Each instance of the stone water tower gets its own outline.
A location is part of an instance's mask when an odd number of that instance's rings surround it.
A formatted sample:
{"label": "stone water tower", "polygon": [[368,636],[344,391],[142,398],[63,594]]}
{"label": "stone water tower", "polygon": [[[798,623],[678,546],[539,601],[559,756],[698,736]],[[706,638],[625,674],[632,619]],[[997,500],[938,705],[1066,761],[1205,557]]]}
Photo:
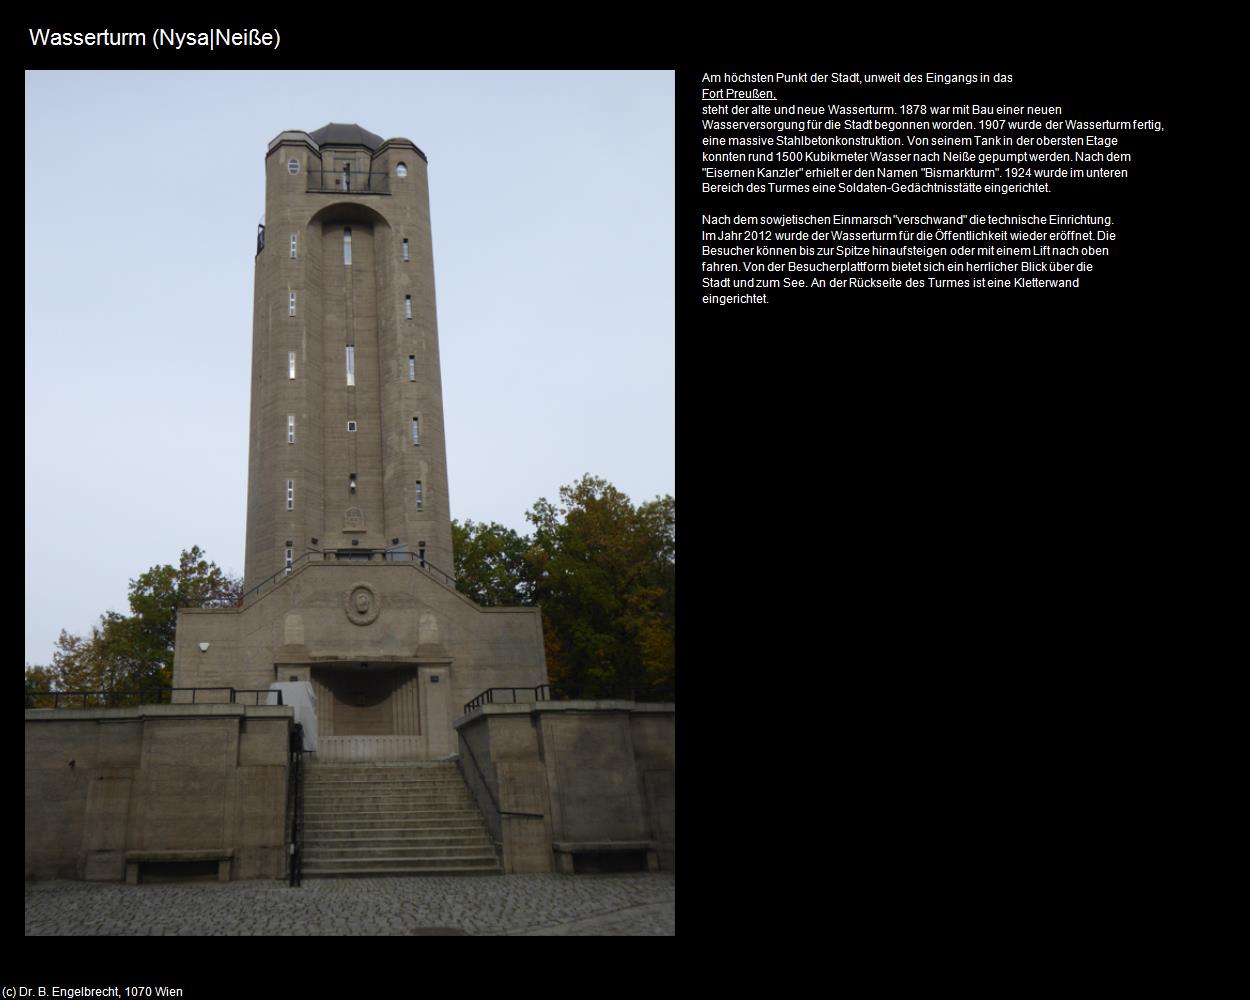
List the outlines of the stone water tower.
{"label": "stone water tower", "polygon": [[547,682],[540,613],[534,608],[481,608],[455,591],[426,155],[408,138],[384,139],[358,126],[332,123],[313,132],[283,131],[267,147],[264,219],[256,249],[244,604],[236,609],[183,609],[178,618],[174,687],[266,688],[275,681],[308,680],[315,687],[321,760],[422,760],[454,752],[453,723],[464,703],[489,687],[533,687]]}

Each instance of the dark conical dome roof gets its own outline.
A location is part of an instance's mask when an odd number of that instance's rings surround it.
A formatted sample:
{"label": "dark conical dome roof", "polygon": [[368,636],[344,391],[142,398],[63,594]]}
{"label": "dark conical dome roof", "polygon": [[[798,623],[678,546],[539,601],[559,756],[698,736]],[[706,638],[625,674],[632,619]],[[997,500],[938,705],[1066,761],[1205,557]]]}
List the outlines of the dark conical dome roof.
{"label": "dark conical dome roof", "polygon": [[355,124],[330,123],[308,134],[318,146],[329,145],[360,145],[374,151],[384,143],[383,138]]}

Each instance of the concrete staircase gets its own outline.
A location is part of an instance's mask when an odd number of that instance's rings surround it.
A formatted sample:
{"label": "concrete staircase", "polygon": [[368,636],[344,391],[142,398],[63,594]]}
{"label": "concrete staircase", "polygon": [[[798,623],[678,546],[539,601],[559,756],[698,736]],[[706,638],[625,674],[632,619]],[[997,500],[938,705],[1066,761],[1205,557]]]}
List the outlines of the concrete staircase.
{"label": "concrete staircase", "polygon": [[308,877],[381,877],[385,876],[502,874],[502,868],[483,819],[454,762],[409,763],[311,764],[305,772],[303,876]]}

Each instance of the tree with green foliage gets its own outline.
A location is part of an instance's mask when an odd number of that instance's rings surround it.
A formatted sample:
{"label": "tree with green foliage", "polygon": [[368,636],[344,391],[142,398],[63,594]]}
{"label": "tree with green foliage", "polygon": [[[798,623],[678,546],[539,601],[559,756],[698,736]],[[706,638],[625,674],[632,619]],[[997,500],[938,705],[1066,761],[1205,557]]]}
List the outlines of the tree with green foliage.
{"label": "tree with green foliage", "polygon": [[37,699],[33,696],[52,691],[55,678],[52,670],[47,667],[31,666],[28,662],[25,666],[25,683],[26,703],[27,707],[42,707],[42,700]]}
{"label": "tree with green foliage", "polygon": [[675,505],[670,495],[634,507],[629,498],[606,481],[589,476],[560,490],[560,506],[541,498],[526,516],[536,529],[531,538],[495,523],[452,522],[458,589],[480,605],[541,605],[548,670],[552,682],[564,695],[586,697],[626,696],[671,699],[675,696],[674,603],[675,562]]}
{"label": "tree with green foliage", "polygon": [[156,565],[129,583],[130,616],[107,611],[87,636],[76,636],[62,630],[56,644],[51,667],[26,667],[27,694],[34,690],[84,691],[138,691],[171,685],[177,611],[178,607],[228,607],[237,604],[242,594],[242,581],[226,574],[214,563],[208,562],[197,545],[181,553],[178,565]]}
{"label": "tree with green foliage", "polygon": [[670,495],[634,507],[629,498],[605,481],[588,475],[575,484],[561,488],[559,507],[542,497],[526,516],[536,529],[529,553],[535,600],[542,608],[549,675],[554,685],[580,697],[675,697],[674,597],[675,571],[675,503]]}
{"label": "tree with green foliage", "polygon": [[457,589],[482,606],[517,606],[533,604],[533,588],[528,565],[529,539],[495,522],[487,524],[466,520],[463,525],[453,519],[452,530]]}

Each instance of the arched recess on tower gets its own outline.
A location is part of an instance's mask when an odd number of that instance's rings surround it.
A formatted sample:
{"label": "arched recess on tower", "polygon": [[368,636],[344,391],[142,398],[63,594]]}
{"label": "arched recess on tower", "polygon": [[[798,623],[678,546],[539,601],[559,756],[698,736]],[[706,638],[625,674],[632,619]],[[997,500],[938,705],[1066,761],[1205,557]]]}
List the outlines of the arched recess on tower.
{"label": "arched recess on tower", "polygon": [[360,224],[371,225],[377,228],[383,227],[390,228],[387,219],[377,211],[363,204],[352,202],[336,202],[325,206],[312,215],[306,223],[307,227],[344,224]]}

